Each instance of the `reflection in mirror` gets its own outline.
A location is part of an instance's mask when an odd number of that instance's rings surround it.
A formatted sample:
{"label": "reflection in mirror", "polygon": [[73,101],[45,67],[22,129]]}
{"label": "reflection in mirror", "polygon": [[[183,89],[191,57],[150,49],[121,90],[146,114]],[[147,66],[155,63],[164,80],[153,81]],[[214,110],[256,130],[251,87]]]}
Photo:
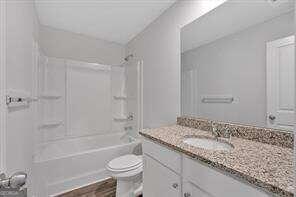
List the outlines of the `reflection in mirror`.
{"label": "reflection in mirror", "polygon": [[184,27],[181,32],[182,49],[181,62],[181,100],[182,114],[196,117],[243,124],[289,130],[293,130],[294,114],[294,91],[295,87],[294,48],[294,20],[293,1],[283,1],[273,3],[263,0],[261,1],[229,1]]}

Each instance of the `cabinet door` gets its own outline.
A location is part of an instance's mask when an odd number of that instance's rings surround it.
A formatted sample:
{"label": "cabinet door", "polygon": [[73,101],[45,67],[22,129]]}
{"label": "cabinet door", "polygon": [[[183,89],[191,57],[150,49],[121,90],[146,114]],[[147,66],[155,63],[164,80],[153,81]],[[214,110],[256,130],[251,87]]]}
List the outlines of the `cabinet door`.
{"label": "cabinet door", "polygon": [[183,197],[214,197],[208,193],[207,192],[202,190],[197,186],[187,181],[183,181]]}
{"label": "cabinet door", "polygon": [[180,197],[181,195],[181,183],[180,176],[171,170],[152,158],[144,154],[144,164],[143,181],[144,185],[143,192],[143,196],[148,197]]}
{"label": "cabinet door", "polygon": [[[199,188],[204,191],[212,197],[270,197],[270,195],[261,190],[257,189],[257,188],[243,182],[237,180],[218,171],[208,167],[201,162],[196,161],[191,159],[192,158],[183,157],[183,176],[184,180],[188,180]],[[198,195],[195,197],[199,197]]]}

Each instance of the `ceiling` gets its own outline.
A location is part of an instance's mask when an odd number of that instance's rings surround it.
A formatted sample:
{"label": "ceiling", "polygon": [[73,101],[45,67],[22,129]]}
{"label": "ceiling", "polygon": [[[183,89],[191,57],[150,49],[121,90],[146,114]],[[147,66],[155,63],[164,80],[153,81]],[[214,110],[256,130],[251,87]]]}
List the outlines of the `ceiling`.
{"label": "ceiling", "polygon": [[248,1],[228,0],[228,1],[200,18],[189,24],[184,27],[181,32],[182,52],[184,52],[196,48],[200,46],[214,41],[215,40],[245,29],[254,25],[259,24],[263,22],[271,19],[282,14],[292,11],[294,8],[294,0],[276,0],[274,4],[272,0],[256,0]]}
{"label": "ceiling", "polygon": [[35,0],[37,13],[41,24],[47,26],[93,37],[121,44],[127,44],[132,39],[173,4],[177,0]]}

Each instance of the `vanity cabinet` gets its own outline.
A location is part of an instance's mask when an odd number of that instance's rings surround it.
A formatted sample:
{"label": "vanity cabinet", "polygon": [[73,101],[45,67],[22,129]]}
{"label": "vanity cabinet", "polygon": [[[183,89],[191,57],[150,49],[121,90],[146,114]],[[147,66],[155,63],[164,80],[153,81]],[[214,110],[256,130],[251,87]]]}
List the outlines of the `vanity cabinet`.
{"label": "vanity cabinet", "polygon": [[143,149],[145,153],[144,156],[143,185],[144,183],[143,192],[143,196],[150,197],[167,197],[165,196],[172,197],[179,197],[182,195],[181,190],[181,160],[182,162],[181,154],[171,150],[147,140],[145,140],[143,144]]}
{"label": "vanity cabinet", "polygon": [[181,153],[175,151],[146,139],[144,139],[143,144],[144,164],[143,181],[144,185],[143,196],[150,197],[230,197],[267,197],[272,196],[254,187],[247,183],[226,175],[224,173],[210,167]]}
{"label": "vanity cabinet", "polygon": [[143,181],[144,186],[143,188],[144,192],[144,196],[158,197],[166,197],[164,196],[173,197],[180,197],[181,195],[181,177],[177,174],[154,159],[149,156],[145,155],[144,156],[144,175],[145,177]]}
{"label": "vanity cabinet", "polygon": [[[183,182],[190,183],[190,187],[188,187],[188,192],[184,186],[184,194],[186,193],[193,194],[190,196],[199,197],[259,197],[268,197],[268,194],[246,183],[237,180],[229,176],[228,176],[217,170],[207,166],[200,162],[192,159],[184,155],[183,158],[183,173],[182,171],[183,178]],[[194,195],[197,193],[199,195]]]}

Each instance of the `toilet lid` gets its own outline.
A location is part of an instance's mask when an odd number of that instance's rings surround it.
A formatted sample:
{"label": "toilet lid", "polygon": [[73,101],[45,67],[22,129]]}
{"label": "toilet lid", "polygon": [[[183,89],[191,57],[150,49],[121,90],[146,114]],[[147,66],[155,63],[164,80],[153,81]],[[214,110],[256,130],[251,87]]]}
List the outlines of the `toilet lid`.
{"label": "toilet lid", "polygon": [[142,166],[142,157],[140,156],[138,156],[131,154],[127,155],[125,155],[114,159],[109,162],[107,166],[110,170],[117,171],[126,171],[134,169],[138,167]]}

